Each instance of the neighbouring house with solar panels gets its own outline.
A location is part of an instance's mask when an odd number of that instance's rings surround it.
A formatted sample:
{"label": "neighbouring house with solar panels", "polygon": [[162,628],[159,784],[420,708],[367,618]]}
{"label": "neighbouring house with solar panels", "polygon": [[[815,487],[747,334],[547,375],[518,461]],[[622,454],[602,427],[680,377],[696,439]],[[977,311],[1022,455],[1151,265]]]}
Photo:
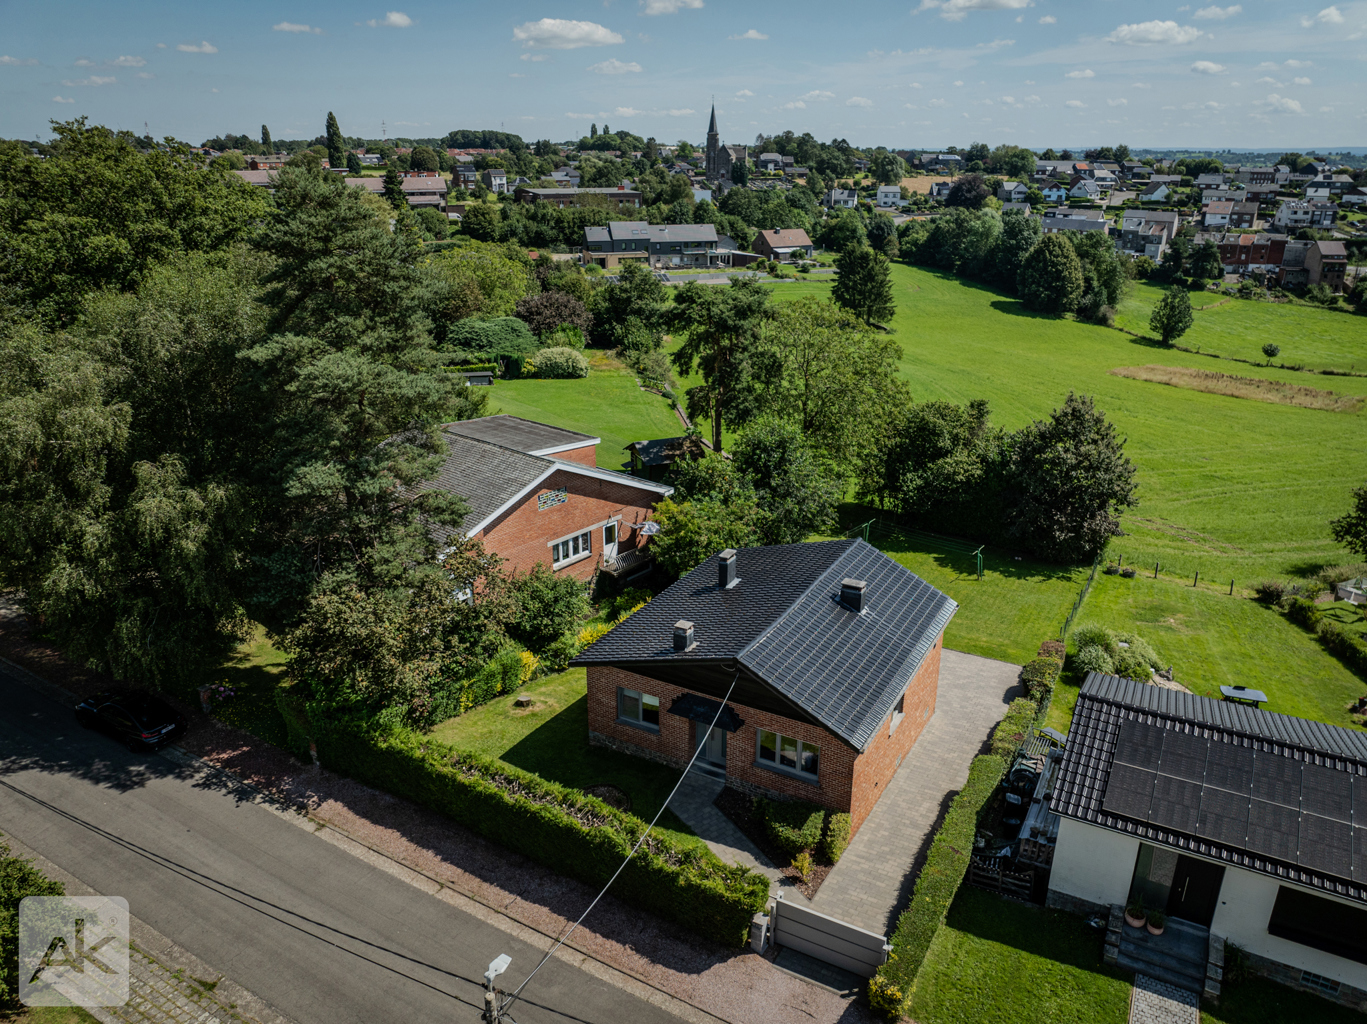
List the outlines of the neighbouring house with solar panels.
{"label": "neighbouring house with solar panels", "polygon": [[[1224,950],[1224,939],[1244,948],[1253,968],[1297,988],[1311,990],[1359,1009],[1367,1009],[1367,734],[1093,672],[1082,687],[1050,803],[1060,820],[1047,901],[1050,906],[1086,913],[1102,912],[1135,899],[1168,915],[1169,948],[1142,929],[1113,927],[1108,958],[1129,969],[1181,984],[1196,991],[1218,992],[1219,972],[1209,966],[1205,950]],[[1199,962],[1184,962],[1183,948],[1199,951]]]}
{"label": "neighbouring house with solar panels", "polygon": [[462,496],[470,509],[458,532],[482,541],[485,549],[504,557],[507,568],[524,573],[540,562],[557,572],[588,580],[598,568],[622,580],[650,571],[653,559],[643,527],[649,522],[654,504],[673,493],[673,486],[596,466],[596,449],[600,438],[508,415],[497,415],[446,424],[440,429],[448,454],[431,486]]}
{"label": "neighbouring house with solar panels", "polygon": [[810,801],[849,815],[856,832],[917,740],[936,706],[943,632],[958,607],[954,601],[861,539],[726,550],[685,576],[584,651],[570,663],[587,667],[589,742],[681,768],[698,751],[697,767],[748,794]]}

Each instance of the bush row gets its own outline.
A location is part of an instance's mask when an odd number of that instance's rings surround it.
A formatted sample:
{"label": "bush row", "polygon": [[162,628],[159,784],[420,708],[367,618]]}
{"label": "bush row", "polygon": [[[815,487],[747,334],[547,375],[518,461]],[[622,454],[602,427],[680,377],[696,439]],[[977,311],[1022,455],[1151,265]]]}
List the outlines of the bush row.
{"label": "bush row", "polygon": [[888,960],[870,981],[869,994],[872,1007],[895,1020],[905,1012],[918,974],[932,940],[944,920],[967,870],[980,812],[995,790],[1009,763],[1005,758],[990,754],[975,758],[970,768],[968,779],[951,804],[942,826],[933,840],[927,860],[918,877],[909,907],[899,918],[891,941],[893,948]]}
{"label": "bush row", "polygon": [[[315,723],[320,758],[325,766],[391,794],[411,800],[440,813],[505,848],[518,852],[545,866],[593,886],[604,885],[646,830],[646,822],[589,796],[496,761],[456,749],[404,729],[371,730],[355,720]],[[702,844],[686,844],[666,835],[652,834],[616,881],[613,892],[618,900],[650,911],[721,944],[737,948],[746,942],[752,916],[765,908],[769,882],[763,875],[738,866],[726,866]]]}
{"label": "bush row", "polygon": [[1296,598],[1286,602],[1286,614],[1291,620],[1314,634],[1325,649],[1345,663],[1351,670],[1367,678],[1367,644],[1356,634],[1345,629],[1338,623],[1325,617],[1313,600],[1306,598]]}
{"label": "bush row", "polygon": [[1010,704],[1004,717],[993,732],[990,749],[992,754],[1009,760],[1026,740],[1040,712],[1040,706],[1026,698],[1016,698]]}
{"label": "bush row", "polygon": [[794,857],[805,851],[811,852],[819,849],[829,864],[836,864],[849,844],[851,836],[851,818],[847,812],[827,813],[826,809],[818,805],[802,801],[772,800],[762,798],[756,801],[756,809],[772,842],[787,854]]}
{"label": "bush row", "polygon": [[28,896],[55,896],[66,895],[62,883],[49,879],[34,867],[31,862],[10,855],[10,848],[0,841],[0,1013],[19,1010],[18,991],[18,912],[21,901]]}

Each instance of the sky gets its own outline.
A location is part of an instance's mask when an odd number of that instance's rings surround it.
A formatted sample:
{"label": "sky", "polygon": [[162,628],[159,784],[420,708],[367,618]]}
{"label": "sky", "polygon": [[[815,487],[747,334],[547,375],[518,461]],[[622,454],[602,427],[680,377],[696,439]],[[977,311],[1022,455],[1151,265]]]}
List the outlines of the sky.
{"label": "sky", "polygon": [[978,141],[1055,148],[1125,143],[1134,148],[1334,149],[1367,144],[1367,0],[1326,5],[1272,0],[1210,5],[1096,0],[870,0],[857,4],[788,0],[784,5],[715,0],[505,0],[499,3],[419,3],[412,0],[242,0],[225,4],[0,0],[0,137],[48,138],[50,121],[85,115],[94,123],[197,143],[225,132],[257,135],[263,122],[277,139],[321,135],[328,110],[349,136],[438,137],[455,128],[501,128],[528,138],[577,139],[594,123],[664,141],[704,141],[709,105],[715,101],[723,142],[743,143],[787,129],[864,146],[935,148]]}

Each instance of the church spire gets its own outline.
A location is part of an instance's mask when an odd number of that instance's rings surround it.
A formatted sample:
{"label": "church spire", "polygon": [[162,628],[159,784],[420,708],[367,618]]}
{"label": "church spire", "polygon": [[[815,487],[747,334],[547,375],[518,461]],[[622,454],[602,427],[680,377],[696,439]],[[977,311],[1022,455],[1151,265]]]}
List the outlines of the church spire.
{"label": "church spire", "polygon": [[715,111],[715,104],[712,105],[711,114],[708,130],[709,135],[719,134],[718,133]]}

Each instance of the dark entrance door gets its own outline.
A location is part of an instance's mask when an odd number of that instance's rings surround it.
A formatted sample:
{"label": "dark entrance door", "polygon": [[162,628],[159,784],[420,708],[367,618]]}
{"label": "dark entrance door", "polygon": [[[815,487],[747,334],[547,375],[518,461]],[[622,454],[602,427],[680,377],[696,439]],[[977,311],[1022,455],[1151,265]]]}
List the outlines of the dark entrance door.
{"label": "dark entrance door", "polygon": [[1217,905],[1224,872],[1223,866],[1179,854],[1167,905],[1167,915],[1209,928]]}

